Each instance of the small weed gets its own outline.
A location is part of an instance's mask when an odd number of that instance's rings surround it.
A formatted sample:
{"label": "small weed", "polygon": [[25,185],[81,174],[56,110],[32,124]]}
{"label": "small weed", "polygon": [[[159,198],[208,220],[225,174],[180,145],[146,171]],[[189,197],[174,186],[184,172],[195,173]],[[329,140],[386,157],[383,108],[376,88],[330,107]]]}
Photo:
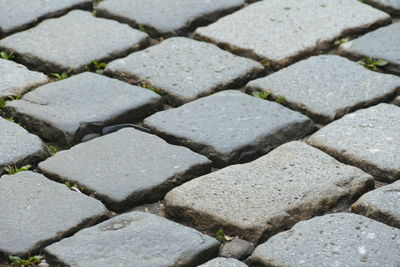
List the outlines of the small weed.
{"label": "small weed", "polygon": [[10,101],[18,100],[22,98],[22,95],[17,95],[15,96],[8,96],[6,99],[0,98],[0,109],[5,108],[7,102]]}
{"label": "small weed", "polygon": [[54,145],[47,145],[47,149],[51,155],[55,155],[56,153],[60,151],[60,148]]}
{"label": "small weed", "polygon": [[22,98],[22,95],[16,95],[14,96],[8,96],[9,101],[11,101],[18,100]]}
{"label": "small weed", "polygon": [[221,242],[225,241],[225,233],[223,229],[219,229],[216,233],[216,239]]}
{"label": "small weed", "polygon": [[5,99],[1,98],[0,99],[0,109],[3,109],[6,105],[7,101]]}
{"label": "small weed", "polygon": [[382,59],[374,59],[370,57],[366,57],[359,61],[358,62],[358,63],[368,69],[372,70],[376,70],[380,67],[386,66],[388,63],[386,60]]}
{"label": "small weed", "polygon": [[11,59],[15,58],[15,54],[13,52],[9,53],[5,52],[6,51],[1,51],[0,54],[0,58],[7,60],[11,60]]}
{"label": "small weed", "polygon": [[146,33],[147,31],[145,26],[141,24],[138,24],[138,30]]}
{"label": "small weed", "polygon": [[69,182],[65,182],[65,184],[68,188],[69,189],[74,191],[83,192],[85,189],[85,187],[81,186],[76,183],[72,184]]}
{"label": "small weed", "polygon": [[285,97],[281,96],[278,96],[276,100],[275,101],[276,103],[280,104],[284,102],[285,102]]}
{"label": "small weed", "polygon": [[336,46],[340,46],[340,45],[345,43],[349,41],[351,39],[347,37],[345,38],[343,38],[335,41],[334,44]]}
{"label": "small weed", "polygon": [[95,69],[95,72],[99,74],[103,74],[105,67],[106,69],[107,63],[98,62],[95,60],[93,60],[92,63]]}
{"label": "small weed", "polygon": [[60,73],[62,74],[56,73],[51,73],[51,76],[55,77],[57,81],[58,80],[62,80],[68,78],[68,74],[65,72]]}
{"label": "small weed", "polygon": [[140,85],[142,88],[145,88],[150,90],[158,94],[160,94],[160,89],[157,88],[149,84],[145,83],[144,83]]}
{"label": "small weed", "polygon": [[9,256],[9,260],[12,262],[11,265],[17,267],[25,267],[34,266],[40,263],[41,263],[43,258],[40,256],[36,256],[30,257],[26,260],[21,258],[17,256]]}
{"label": "small weed", "polygon": [[27,165],[20,167],[22,168],[18,168],[15,166],[9,166],[11,165],[4,167],[5,172],[6,171],[8,175],[12,175],[16,174],[20,172],[27,171],[32,167],[31,165]]}
{"label": "small weed", "polygon": [[262,99],[266,99],[264,100],[268,99],[271,94],[271,92],[269,91],[253,91],[252,94],[254,96]]}

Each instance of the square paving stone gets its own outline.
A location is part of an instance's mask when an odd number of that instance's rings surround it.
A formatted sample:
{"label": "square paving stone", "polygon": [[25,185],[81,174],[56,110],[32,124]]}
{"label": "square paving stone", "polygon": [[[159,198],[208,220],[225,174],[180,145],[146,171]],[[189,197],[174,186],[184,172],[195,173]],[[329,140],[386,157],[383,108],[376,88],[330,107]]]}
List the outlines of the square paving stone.
{"label": "square paving stone", "polygon": [[378,105],[349,114],[338,120],[324,127],[314,134],[308,139],[308,143],[319,148],[343,162],[356,166],[373,175],[378,180],[392,182],[400,178],[400,108],[394,105],[383,104]]}
{"label": "square paving stone", "polygon": [[233,52],[263,61],[266,65],[271,64],[273,68],[280,68],[287,65],[300,58],[321,51],[326,50],[332,46],[333,41],[351,32],[362,32],[375,26],[390,23],[391,19],[388,14],[356,1],[340,0],[333,1],[329,0],[310,0],[306,1],[290,0],[268,0],[252,4],[239,11],[227,16],[208,26],[199,28],[195,32],[195,38],[212,42],[224,47]]}
{"label": "square paving stone", "polygon": [[200,25],[205,25],[218,19],[218,18],[235,10],[242,6],[246,2],[243,0],[220,0],[216,1],[204,0],[148,0],[144,1],[140,0],[108,0],[100,2],[96,9],[98,15],[118,20],[136,27],[143,25],[147,31],[153,36],[168,36],[185,34],[188,31]]}
{"label": "square paving stone", "polygon": [[33,164],[38,162],[42,160],[48,156],[47,151],[44,144],[40,138],[28,132],[23,128],[17,124],[8,121],[0,117],[0,175],[4,172],[3,169],[4,167],[9,165],[14,166],[22,166],[28,164]]}
{"label": "square paving stone", "polygon": [[103,201],[111,209],[120,211],[132,207],[137,204],[159,200],[172,188],[194,178],[211,171],[211,162],[205,157],[195,153],[186,148],[168,144],[159,137],[129,128],[104,136],[76,146],[67,151],[63,151],[39,164],[39,169],[49,177],[63,182],[68,181],[72,183],[77,183]]}
{"label": "square paving stone", "polygon": [[131,212],[113,218],[90,228],[82,230],[73,236],[51,245],[44,250],[51,265],[61,263],[69,266],[84,267],[112,266],[127,267],[134,266],[147,267],[176,266],[196,266],[216,256],[220,245],[218,241],[193,229],[181,225],[158,216],[141,212]]}
{"label": "square paving stone", "polygon": [[18,255],[23,256],[35,254],[39,252],[45,246],[77,231],[81,228],[94,224],[99,220],[106,215],[107,211],[101,202],[92,198],[88,197],[83,194],[69,190],[64,184],[60,184],[49,180],[42,175],[32,172],[21,172],[14,175],[3,175],[0,179],[0,256]]}
{"label": "square paving stone", "polygon": [[7,96],[13,96],[20,95],[24,93],[29,89],[45,83],[49,81],[48,77],[41,73],[28,70],[25,66],[21,65],[9,60],[0,59],[0,98],[4,98]]}
{"label": "square paving stone", "polygon": [[399,16],[400,14],[400,1],[398,0],[364,0],[364,3],[366,3],[378,8],[382,9],[391,14],[395,16]]}
{"label": "square paving stone", "polygon": [[173,143],[186,146],[195,151],[212,159],[215,165],[222,166],[239,162],[246,162],[266,153],[283,143],[301,138],[314,129],[312,121],[302,114],[292,111],[276,103],[247,95],[239,91],[228,90],[194,101],[177,108],[164,111],[152,115],[144,121],[145,125],[155,131],[159,135]]}
{"label": "square paving stone", "polygon": [[289,267],[340,266],[358,267],[359,266],[400,266],[400,259],[399,255],[400,247],[400,230],[395,228],[390,227],[360,215],[344,213],[337,213],[314,218],[310,220],[298,223],[291,230],[278,234],[263,244],[257,247],[253,254],[248,261],[251,266],[285,266]]}
{"label": "square paving stone", "polygon": [[123,78],[127,80],[131,79],[144,81],[159,89],[171,105],[179,105],[199,97],[210,94],[215,91],[229,88],[248,81],[263,69],[262,65],[252,60],[239,57],[234,55],[219,48],[214,45],[185,38],[176,37],[167,40],[158,45],[139,52],[134,53],[125,58],[114,61],[109,64],[106,69],[106,73]]}
{"label": "square paving stone", "polygon": [[351,41],[341,45],[339,49],[341,55],[344,55],[354,59],[361,59],[365,57],[370,57],[376,59],[385,59],[389,64],[383,67],[384,69],[397,74],[400,74],[400,23],[395,23],[388,26],[380,28]]}
{"label": "square paving stone", "polygon": [[242,262],[232,258],[227,258],[219,257],[207,262],[207,263],[197,266],[200,267],[246,267],[247,265]]}
{"label": "square paving stone", "polygon": [[360,65],[345,58],[333,55],[321,55],[304,60],[263,78],[251,81],[247,86],[247,90],[252,91],[262,91],[271,92],[272,96],[276,98],[279,96],[285,97],[285,104],[293,109],[300,111],[306,114],[315,121],[321,123],[327,123],[344,115],[358,108],[376,104],[384,100],[392,100],[397,91],[400,91],[400,78],[393,75],[388,75],[370,71]]}
{"label": "square paving stone", "polygon": [[218,229],[222,229],[230,236],[241,236],[250,241],[256,243],[269,237],[279,231],[287,229],[298,221],[308,219],[313,216],[344,205],[353,198],[369,190],[374,184],[371,176],[354,167],[345,165],[319,150],[299,141],[295,141],[283,145],[266,155],[250,163],[230,166],[186,183],[170,191],[165,197],[166,213],[169,217],[195,227],[200,230],[214,234]]}
{"label": "square paving stone", "polygon": [[106,61],[118,57],[126,55],[140,48],[147,40],[147,34],[131,28],[127,25],[111,20],[94,17],[90,12],[75,10],[59,18],[51,19],[44,21],[34,28],[10,36],[0,40],[0,48],[17,53],[17,58],[25,64],[32,66],[39,70],[52,73],[61,72],[78,72],[83,71],[86,65],[90,65],[93,60],[99,61]]}
{"label": "square paving stone", "polygon": [[19,100],[8,102],[6,106],[9,112],[27,127],[39,134],[43,139],[64,144],[68,144],[78,141],[78,130],[81,130],[85,123],[94,122],[98,122],[104,125],[109,125],[117,123],[137,121],[159,110],[162,104],[162,100],[160,96],[149,90],[135,86],[97,74],[86,72],[67,79],[44,85],[31,92],[27,93]]}

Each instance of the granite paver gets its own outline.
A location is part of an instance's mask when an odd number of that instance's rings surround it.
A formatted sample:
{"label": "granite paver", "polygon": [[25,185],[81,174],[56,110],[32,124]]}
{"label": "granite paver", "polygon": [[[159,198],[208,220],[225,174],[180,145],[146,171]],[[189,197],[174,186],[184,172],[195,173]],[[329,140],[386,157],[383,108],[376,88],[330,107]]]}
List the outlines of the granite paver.
{"label": "granite paver", "polygon": [[366,3],[378,8],[379,8],[395,16],[399,16],[400,14],[400,2],[397,0],[364,0],[364,3]]}
{"label": "granite paver", "polygon": [[197,267],[246,267],[247,265],[242,262],[235,259],[219,257],[207,262]]}

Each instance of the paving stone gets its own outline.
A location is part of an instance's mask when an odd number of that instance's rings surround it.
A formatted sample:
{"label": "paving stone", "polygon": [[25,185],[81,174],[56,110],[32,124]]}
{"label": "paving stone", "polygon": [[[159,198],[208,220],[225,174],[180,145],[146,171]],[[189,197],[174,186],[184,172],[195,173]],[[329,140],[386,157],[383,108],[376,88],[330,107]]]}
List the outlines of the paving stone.
{"label": "paving stone", "polygon": [[19,173],[11,176],[3,175],[0,180],[0,212],[2,215],[0,218],[0,256],[18,255],[22,256],[37,253],[45,246],[64,237],[73,233],[83,227],[93,224],[106,215],[107,211],[105,207],[99,201],[68,189],[65,185],[56,183],[49,180],[43,175],[28,171]]}
{"label": "paving stone", "polygon": [[70,266],[83,267],[106,266],[137,266],[146,267],[169,266],[196,266],[216,256],[218,252],[219,242],[214,239],[195,230],[178,224],[158,216],[140,212],[131,212],[113,218],[95,226],[81,231],[74,235],[50,246],[45,249],[50,264],[60,263]]}
{"label": "paving stone", "polygon": [[28,1],[22,0],[0,0],[1,9],[0,12],[0,35],[5,34],[23,29],[35,23],[44,18],[59,15],[71,9],[78,8],[90,8],[92,5],[91,0],[54,0],[50,1],[46,0],[32,0]]}
{"label": "paving stone", "polygon": [[337,213],[314,218],[310,220],[298,223],[291,230],[275,235],[265,243],[257,247],[255,251],[248,261],[251,266],[286,266],[290,267],[321,266],[400,266],[400,258],[398,253],[400,249],[400,230],[395,228],[390,227],[360,215],[344,213]]}
{"label": "paving stone", "polygon": [[352,205],[352,212],[354,212],[366,216],[370,218],[384,223],[394,227],[400,228],[400,180],[389,185],[384,186],[374,190],[362,196],[357,202]]}
{"label": "paving stone", "polygon": [[15,123],[10,122],[0,117],[0,174],[4,173],[2,168],[8,165],[17,166],[23,166],[23,165],[36,163],[41,160],[47,157],[46,149],[44,143],[36,136],[26,131],[26,130]]}
{"label": "paving stone", "polygon": [[314,129],[312,121],[299,113],[290,110],[276,103],[247,95],[239,91],[228,90],[197,100],[179,107],[154,114],[144,121],[145,125],[155,131],[159,135],[170,142],[185,146],[212,159],[215,165],[222,166],[232,163],[245,162],[253,159],[268,152],[281,144],[292,140],[301,138]]}
{"label": "paving stone", "polygon": [[152,91],[135,86],[97,74],[86,72],[64,80],[44,85],[31,92],[24,95],[20,100],[8,102],[7,108],[12,115],[17,117],[26,127],[31,129],[39,134],[43,139],[66,144],[69,143],[79,141],[77,133],[81,124],[92,122],[99,122],[105,125],[109,125],[117,123],[137,121],[148,115],[149,115],[160,109],[162,101],[161,97]]}
{"label": "paving stone", "polygon": [[271,92],[273,97],[284,96],[286,105],[294,109],[306,114],[315,121],[321,123],[327,123],[344,115],[358,108],[376,104],[383,100],[391,100],[398,90],[400,92],[400,78],[396,76],[378,73],[370,71],[360,65],[345,58],[333,55],[321,55],[301,61],[277,72],[256,80],[251,81],[247,86],[247,90],[252,91],[266,91]]}
{"label": "paving stone", "polygon": [[120,77],[127,80],[132,79],[145,81],[155,87],[160,89],[161,93],[166,96],[168,102],[174,105],[179,105],[205,95],[210,94],[215,91],[229,88],[249,80],[262,70],[262,65],[252,60],[235,56],[219,48],[214,45],[185,38],[177,37],[166,40],[159,45],[154,46],[142,51],[134,53],[125,58],[114,61],[109,64],[106,69],[106,73]]}
{"label": "paving stone", "polygon": [[76,146],[67,151],[63,151],[39,164],[39,169],[48,176],[63,182],[68,181],[72,183],[76,182],[101,199],[111,209],[120,211],[132,207],[137,204],[159,200],[172,188],[194,178],[211,171],[211,162],[205,157],[195,153],[186,148],[168,144],[159,137],[129,128],[86,142]]}
{"label": "paving stone", "polygon": [[199,28],[195,31],[195,38],[212,42],[224,47],[233,52],[263,61],[267,65],[268,61],[275,68],[280,68],[291,63],[299,58],[325,50],[332,46],[333,41],[350,32],[360,32],[365,31],[373,26],[390,23],[390,16],[383,12],[356,1],[339,0],[335,1],[327,0],[310,0],[305,2],[296,0],[269,0],[252,4],[241,10],[225,17],[208,26]]}
{"label": "paving stone", "polygon": [[236,237],[232,240],[224,243],[221,248],[220,251],[219,255],[223,257],[226,257],[238,259],[244,259],[251,255],[255,248],[253,243],[249,242],[238,237]]}
{"label": "paving stone", "polygon": [[127,25],[111,20],[94,17],[90,12],[75,10],[59,18],[51,19],[44,21],[34,28],[12,35],[0,40],[0,49],[15,52],[18,56],[17,58],[25,64],[33,66],[39,70],[52,73],[65,71],[68,72],[79,72],[84,70],[85,65],[90,65],[93,60],[99,61],[106,61],[118,57],[126,55],[140,48],[147,40],[147,34],[131,28]]}
{"label": "paving stone", "polygon": [[382,9],[391,14],[396,16],[400,15],[400,2],[397,0],[364,0],[364,3],[366,3],[378,8]]}
{"label": "paving stone", "polygon": [[109,0],[100,2],[96,9],[98,15],[118,20],[136,27],[143,25],[147,31],[153,36],[168,36],[185,34],[189,30],[193,29],[198,26],[207,24],[216,20],[220,17],[233,11],[242,6],[246,2],[243,0],[222,0],[218,1],[202,0],[149,0],[145,1],[137,0]]}
{"label": "paving stone", "polygon": [[304,220],[342,205],[345,206],[349,200],[365,192],[373,186],[373,178],[369,175],[354,167],[345,165],[341,163],[319,150],[299,141],[295,141],[283,145],[266,155],[250,163],[230,166],[186,183],[170,191],[165,197],[166,213],[169,217],[195,227],[200,230],[214,234],[219,229],[224,229],[225,233],[231,236],[238,236],[255,243],[291,226],[299,220]]}
{"label": "paving stone", "polygon": [[247,265],[235,259],[229,258],[218,257],[204,264],[197,266],[200,267],[246,267]]}
{"label": "paving stone", "polygon": [[324,127],[314,134],[308,139],[308,143],[319,148],[343,162],[356,166],[373,175],[376,179],[388,182],[392,182],[400,178],[400,143],[397,141],[400,140],[400,108],[396,106],[387,104],[380,104],[375,106],[349,114],[338,120]]}
{"label": "paving stone", "polygon": [[388,26],[380,28],[351,41],[343,44],[339,47],[340,54],[356,59],[361,59],[365,57],[370,57],[376,59],[385,59],[389,64],[384,67],[384,69],[394,73],[400,74],[400,23],[395,23]]}

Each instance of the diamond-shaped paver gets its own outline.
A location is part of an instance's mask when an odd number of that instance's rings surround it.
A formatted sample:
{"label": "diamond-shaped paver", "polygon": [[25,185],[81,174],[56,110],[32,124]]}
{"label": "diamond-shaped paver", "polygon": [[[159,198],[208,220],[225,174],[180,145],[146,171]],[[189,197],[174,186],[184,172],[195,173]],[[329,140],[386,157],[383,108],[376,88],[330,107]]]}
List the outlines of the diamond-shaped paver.
{"label": "diamond-shaped paver", "polygon": [[370,71],[356,63],[345,58],[333,55],[321,55],[304,60],[263,78],[252,81],[247,85],[247,89],[251,91],[264,91],[271,92],[273,97],[283,96],[287,105],[306,114],[316,122],[326,123],[338,118],[357,108],[370,105],[375,104],[383,100],[391,100],[400,87],[400,78],[393,75],[387,75]]}
{"label": "diamond-shaped paver", "polygon": [[129,128],[90,141],[76,146],[68,151],[59,152],[54,156],[39,164],[39,169],[47,175],[63,182],[67,181],[79,184],[104,202],[113,210],[124,210],[140,203],[160,200],[171,188],[210,171],[212,163],[204,156],[197,154],[186,148],[168,144],[159,137]]}
{"label": "diamond-shaped paver", "polygon": [[227,258],[219,257],[207,262],[207,263],[197,266],[200,267],[246,267],[247,265],[242,262],[232,258]]}
{"label": "diamond-shaped paver", "polygon": [[125,58],[114,61],[109,64],[106,69],[106,73],[126,79],[131,79],[144,81],[159,89],[163,95],[167,98],[168,102],[174,105],[179,105],[205,95],[210,94],[215,91],[229,88],[249,80],[262,70],[262,65],[252,60],[239,57],[234,55],[219,48],[214,45],[185,38],[177,37],[166,40],[159,45],[134,53]]}
{"label": "diamond-shaped paver", "polygon": [[82,123],[97,122],[104,125],[109,125],[117,123],[137,121],[150,114],[160,109],[162,99],[159,95],[149,90],[135,86],[97,74],[86,72],[64,80],[44,85],[25,95],[20,100],[8,102],[6,107],[12,115],[16,117],[27,127],[38,133],[43,139],[65,144],[66,143],[77,142],[77,133]]}
{"label": "diamond-shaped paver", "polygon": [[112,59],[119,56],[123,56],[141,47],[147,40],[147,35],[124,24],[111,20],[94,17],[90,12],[75,10],[59,18],[46,20],[34,28],[26,31],[15,34],[0,40],[0,49],[5,49],[17,53],[19,60],[40,70],[53,73],[65,71],[68,72],[77,72],[81,71],[94,60],[99,61],[104,61]]}
{"label": "diamond-shaped paver", "polygon": [[334,40],[347,33],[364,31],[374,26],[390,23],[391,19],[388,14],[356,1],[340,0],[333,1],[329,0],[310,0],[306,1],[290,0],[268,0],[252,4],[241,10],[225,17],[208,26],[196,29],[195,38],[209,41],[225,47],[232,52],[260,60],[267,64],[271,64],[275,68],[279,68],[291,63],[299,58],[325,50],[331,46]]}
{"label": "diamond-shaped paver", "polygon": [[278,231],[285,229],[300,220],[304,220],[338,206],[370,189],[373,185],[373,177],[354,167],[345,165],[319,150],[299,141],[295,141],[283,145],[266,155],[250,163],[230,166],[186,183],[170,191],[165,197],[166,215],[214,235],[218,229],[223,229],[226,234],[233,236],[242,236],[246,239],[256,243],[267,238]]}
{"label": "diamond-shaped paver", "polygon": [[400,15],[400,1],[396,0],[364,0],[365,3],[370,4],[375,7],[382,9],[391,14],[396,16]]}
{"label": "diamond-shaped paver", "polygon": [[308,139],[308,143],[321,149],[337,158],[341,161],[356,166],[373,175],[379,180],[392,182],[400,178],[400,112],[400,108],[394,105],[383,104],[378,105],[349,114],[338,120],[324,127],[314,134]]}
{"label": "diamond-shaped paver", "polygon": [[330,266],[349,266],[353,267],[364,266],[400,266],[400,259],[399,255],[400,245],[400,230],[383,224],[359,215],[344,213],[337,213],[314,218],[310,220],[298,223],[290,230],[276,235],[263,244],[257,247],[255,251],[248,261],[251,266],[276,266],[299,267]]}
{"label": "diamond-shaped paver", "polygon": [[113,218],[90,228],[82,230],[73,236],[51,245],[45,249],[46,257],[53,266],[59,263],[69,266],[83,267],[116,266],[127,267],[131,266],[150,267],[173,266],[179,267],[188,266],[196,266],[216,256],[220,245],[218,241],[193,229],[181,225],[158,216],[141,212],[131,212]]}
{"label": "diamond-shaped paver", "polygon": [[107,211],[100,201],[94,199],[86,196],[80,193],[69,190],[64,184],[59,184],[48,179],[40,174],[29,172],[21,172],[11,176],[4,175],[0,179],[0,255],[25,255],[33,253],[38,253],[40,249],[49,244],[75,232],[84,227],[93,224],[106,215]]}
{"label": "diamond-shaped paver", "polygon": [[0,59],[0,98],[3,98],[7,96],[13,96],[20,95],[32,88],[45,83],[49,81],[48,77],[41,73],[28,70],[25,66],[21,65],[9,60]]}
{"label": "diamond-shaped paver", "polygon": [[301,138],[315,128],[312,121],[303,115],[288,109],[276,103],[250,96],[239,91],[228,90],[194,101],[177,108],[159,112],[144,120],[145,125],[155,131],[160,135],[171,142],[186,146],[212,159],[217,166],[223,166],[228,164],[248,161],[266,153],[282,143]]}

